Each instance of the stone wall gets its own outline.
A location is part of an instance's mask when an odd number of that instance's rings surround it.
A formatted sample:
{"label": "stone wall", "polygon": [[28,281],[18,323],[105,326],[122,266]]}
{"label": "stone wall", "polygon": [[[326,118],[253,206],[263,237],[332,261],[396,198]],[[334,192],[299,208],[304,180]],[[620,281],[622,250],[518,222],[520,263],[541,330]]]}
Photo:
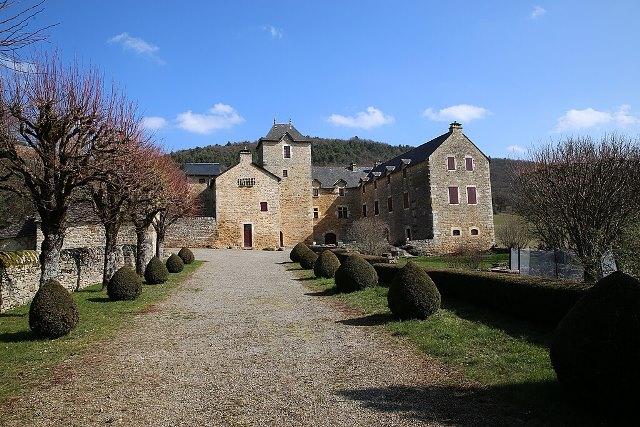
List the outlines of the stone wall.
{"label": "stone wall", "polygon": [[[84,248],[84,247],[95,248],[100,248],[104,247],[105,241],[103,224],[79,224],[77,225],[69,226],[66,231],[64,240],[63,249]],[[136,245],[136,237],[135,230],[132,224],[124,224],[120,229],[118,236],[118,245]],[[36,250],[40,250],[42,242],[44,238],[39,224],[37,228]],[[155,248],[155,233],[153,232],[150,237]]]}
{"label": "stone wall", "polygon": [[[318,197],[312,197],[312,209],[318,209],[318,218],[313,218],[313,241],[319,244],[325,244],[325,237],[327,233],[335,233],[337,240],[345,242],[347,231],[354,219],[358,218],[360,198],[359,196],[360,188],[345,188],[344,196],[340,196],[338,187],[333,188],[318,188]],[[339,218],[338,211],[341,206],[347,207],[347,218]]]}
{"label": "stone wall", "polygon": [[201,248],[211,248],[215,246],[215,242],[217,238],[217,225],[216,218],[208,217],[191,217],[180,219],[170,226],[165,237],[165,247],[182,248],[180,247]]}

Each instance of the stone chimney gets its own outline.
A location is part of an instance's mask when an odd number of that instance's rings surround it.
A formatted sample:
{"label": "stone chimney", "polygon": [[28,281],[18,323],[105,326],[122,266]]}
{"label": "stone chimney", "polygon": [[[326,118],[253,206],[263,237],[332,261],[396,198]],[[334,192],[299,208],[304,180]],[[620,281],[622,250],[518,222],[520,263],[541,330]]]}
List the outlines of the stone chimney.
{"label": "stone chimney", "polygon": [[449,131],[452,132],[461,132],[463,127],[462,128],[462,124],[461,124],[456,121],[454,121],[454,122],[450,124]]}
{"label": "stone chimney", "polygon": [[244,149],[240,151],[240,163],[251,163],[252,161],[252,154],[250,150],[246,147]]}
{"label": "stone chimney", "polygon": [[354,162],[350,163],[350,164],[348,168],[350,171],[354,171],[356,167],[356,164],[357,163]]}

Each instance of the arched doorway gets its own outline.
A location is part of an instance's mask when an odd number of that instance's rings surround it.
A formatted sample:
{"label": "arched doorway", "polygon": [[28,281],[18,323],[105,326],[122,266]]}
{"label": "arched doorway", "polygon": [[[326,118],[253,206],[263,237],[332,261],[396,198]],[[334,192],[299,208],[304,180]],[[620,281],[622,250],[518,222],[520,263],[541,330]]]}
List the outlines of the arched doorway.
{"label": "arched doorway", "polygon": [[335,233],[329,232],[330,233],[326,233],[324,237],[325,243],[325,244],[329,245],[333,245],[337,244],[337,237]]}

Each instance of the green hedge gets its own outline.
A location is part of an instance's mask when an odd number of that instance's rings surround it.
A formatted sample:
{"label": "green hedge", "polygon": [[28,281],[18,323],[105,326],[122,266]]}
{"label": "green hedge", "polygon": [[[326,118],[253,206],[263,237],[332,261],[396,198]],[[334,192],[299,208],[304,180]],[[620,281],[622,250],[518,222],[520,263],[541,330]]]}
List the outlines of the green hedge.
{"label": "green hedge", "polygon": [[390,285],[400,268],[398,264],[384,263],[374,263],[373,266],[377,273],[379,281],[379,285],[387,287]]}
{"label": "green hedge", "polygon": [[563,280],[555,280],[544,278],[496,273],[473,271],[426,269],[429,275],[435,283],[445,302],[449,298],[464,300],[474,304],[494,309],[501,312],[542,324],[555,327],[583,295],[590,285]]}
{"label": "green hedge", "polygon": [[341,263],[345,261],[347,257],[356,255],[360,257],[368,262],[373,265],[377,263],[388,263],[388,259],[387,257],[371,255],[365,255],[355,252],[349,252],[342,250],[335,250],[333,251],[341,262]]}

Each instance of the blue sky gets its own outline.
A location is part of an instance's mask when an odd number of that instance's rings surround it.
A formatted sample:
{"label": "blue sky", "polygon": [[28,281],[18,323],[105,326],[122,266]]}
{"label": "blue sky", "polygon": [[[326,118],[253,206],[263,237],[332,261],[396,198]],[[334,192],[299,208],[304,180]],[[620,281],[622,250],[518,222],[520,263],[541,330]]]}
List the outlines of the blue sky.
{"label": "blue sky", "polygon": [[446,131],[453,118],[462,122],[466,133],[491,157],[517,156],[521,149],[566,134],[598,134],[615,131],[636,135],[640,128],[638,24],[640,1],[319,1],[103,1],[49,0],[38,23],[60,23],[50,30],[48,47],[57,48],[63,57],[93,63],[137,101],[146,124],[168,150],[240,140],[254,140],[267,132],[274,118],[284,123],[290,118],[302,133],[327,137],[364,137],[396,144],[418,145]]}

